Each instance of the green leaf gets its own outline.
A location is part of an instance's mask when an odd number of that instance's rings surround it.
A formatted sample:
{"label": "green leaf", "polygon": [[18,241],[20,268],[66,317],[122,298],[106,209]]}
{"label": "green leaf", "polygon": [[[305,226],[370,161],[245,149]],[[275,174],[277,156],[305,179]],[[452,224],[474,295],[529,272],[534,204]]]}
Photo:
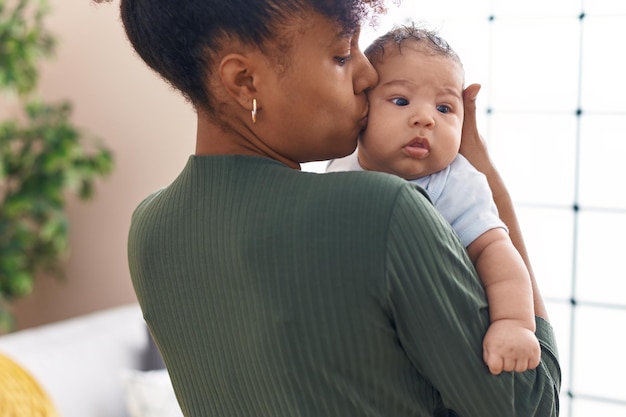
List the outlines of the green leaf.
{"label": "green leaf", "polygon": [[26,296],[32,292],[33,286],[33,279],[31,275],[27,272],[23,271],[19,271],[13,275],[8,278],[8,285],[7,283],[8,294],[13,298]]}
{"label": "green leaf", "polygon": [[0,328],[8,322],[5,318],[10,316],[9,305],[12,300],[30,293],[34,284],[34,277],[41,271],[60,278],[64,276],[62,261],[69,251],[69,223],[64,209],[66,200],[70,193],[76,193],[81,200],[94,196],[96,180],[112,172],[114,164],[113,153],[96,138],[89,137],[71,122],[72,106],[67,100],[51,105],[33,97],[38,79],[41,60],[50,57],[57,42],[44,23],[50,10],[48,0],[0,0],[0,90],[18,94],[18,99],[23,103],[22,114],[13,119],[0,121]]}

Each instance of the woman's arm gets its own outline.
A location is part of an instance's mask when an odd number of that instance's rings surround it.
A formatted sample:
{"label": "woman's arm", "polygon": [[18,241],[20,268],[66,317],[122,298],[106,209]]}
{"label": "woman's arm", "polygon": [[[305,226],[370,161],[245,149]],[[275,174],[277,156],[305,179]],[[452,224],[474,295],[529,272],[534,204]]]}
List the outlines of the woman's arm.
{"label": "woman's arm", "polygon": [[464,104],[465,114],[460,152],[481,172],[486,176],[501,219],[508,227],[511,240],[523,259],[530,275],[533,295],[535,315],[548,321],[548,314],[534,275],[528,254],[510,195],[501,177],[489,156],[485,141],[479,133],[476,122],[476,98],[481,86],[477,84],[471,84],[464,90]]}
{"label": "woman's arm", "polygon": [[461,417],[500,417],[505,416],[558,417],[558,395],[561,377],[552,330],[546,322],[537,318],[536,336],[540,343],[542,360],[537,368],[522,373],[508,372],[493,376],[482,360],[482,340],[489,325],[489,315],[485,293],[466,251],[449,225],[423,198],[419,199],[414,189],[398,194],[397,203],[390,218],[389,232],[386,241],[386,295],[389,302],[389,314],[397,335],[399,344],[418,372],[431,383],[440,395],[446,408],[454,410]]}

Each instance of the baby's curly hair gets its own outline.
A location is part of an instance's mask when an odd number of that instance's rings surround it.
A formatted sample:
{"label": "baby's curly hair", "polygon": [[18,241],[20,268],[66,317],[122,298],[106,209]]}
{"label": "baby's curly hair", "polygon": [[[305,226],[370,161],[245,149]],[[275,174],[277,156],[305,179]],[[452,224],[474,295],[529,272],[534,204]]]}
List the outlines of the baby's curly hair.
{"label": "baby's curly hair", "polygon": [[424,25],[413,22],[409,24],[395,27],[375,40],[365,49],[364,53],[369,60],[373,62],[380,62],[384,57],[386,47],[392,47],[401,52],[402,46],[408,42],[414,42],[426,48],[434,54],[445,56],[462,65],[460,58],[447,41],[442,38],[437,31],[428,28]]}
{"label": "baby's curly hair", "polygon": [[[128,38],[139,56],[196,107],[211,112],[215,111],[214,97],[207,87],[206,81],[222,42],[227,39],[234,39],[246,44],[256,45],[260,49],[277,41],[277,28],[293,16],[304,16],[313,11],[339,23],[346,31],[352,31],[363,22],[385,11],[385,0],[171,0],[121,0],[120,8],[122,21]],[[290,46],[283,40],[279,41],[283,51]],[[107,2],[111,0],[91,0],[98,3]]]}

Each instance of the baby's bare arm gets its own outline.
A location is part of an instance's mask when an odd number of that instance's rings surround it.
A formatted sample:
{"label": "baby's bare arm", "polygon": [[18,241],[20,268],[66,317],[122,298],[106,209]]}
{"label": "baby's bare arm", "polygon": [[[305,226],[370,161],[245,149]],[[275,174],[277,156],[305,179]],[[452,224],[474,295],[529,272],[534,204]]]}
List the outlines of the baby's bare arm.
{"label": "baby's bare arm", "polygon": [[491,324],[483,341],[484,359],[492,373],[497,374],[503,371],[515,371],[520,372],[537,367],[540,359],[540,348],[535,335],[535,323],[531,279],[523,259],[513,245],[507,233],[500,227],[486,232],[468,246],[468,252],[474,264],[485,289],[488,298]]}
{"label": "baby's bare arm", "polygon": [[476,116],[476,98],[481,86],[477,84],[471,84],[464,92],[464,113],[463,136],[460,152],[480,171],[487,177],[500,217],[509,229],[509,235],[512,242],[525,263],[531,278],[535,315],[548,321],[548,316],[543,299],[537,284],[521,231],[510,195],[502,179],[490,158],[484,141],[477,129]]}
{"label": "baby's bare arm", "polygon": [[504,319],[515,320],[525,327],[534,331],[535,325],[530,277],[525,264],[523,260],[511,242],[505,230],[501,228],[495,228],[486,232],[469,245],[467,249],[470,257],[486,290],[490,305],[490,315],[491,321]]}

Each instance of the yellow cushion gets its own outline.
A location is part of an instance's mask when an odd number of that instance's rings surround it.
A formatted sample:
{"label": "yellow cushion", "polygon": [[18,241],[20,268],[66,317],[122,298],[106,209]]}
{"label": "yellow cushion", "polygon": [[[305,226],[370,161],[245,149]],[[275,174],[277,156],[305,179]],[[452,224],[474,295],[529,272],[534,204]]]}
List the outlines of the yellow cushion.
{"label": "yellow cushion", "polygon": [[4,355],[0,354],[0,417],[58,417],[58,414],[48,396],[33,377],[25,370],[12,360]]}

